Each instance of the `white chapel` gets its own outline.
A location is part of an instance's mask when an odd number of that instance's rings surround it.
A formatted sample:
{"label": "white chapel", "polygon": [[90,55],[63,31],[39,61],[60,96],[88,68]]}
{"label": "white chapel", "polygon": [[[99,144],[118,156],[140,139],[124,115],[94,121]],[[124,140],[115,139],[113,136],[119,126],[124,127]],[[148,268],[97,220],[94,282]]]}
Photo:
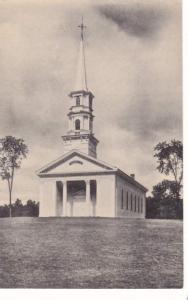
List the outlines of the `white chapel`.
{"label": "white chapel", "polygon": [[124,217],[145,218],[145,200],[147,189],[142,185],[136,181],[133,174],[129,176],[120,169],[98,159],[97,156],[97,149],[98,141],[93,132],[93,102],[94,96],[88,88],[87,82],[85,58],[84,39],[83,32],[85,27],[83,23],[80,26],[81,34],[76,84],[75,89],[69,94],[70,100],[70,108],[68,114],[68,130],[66,134],[62,136],[63,142],[63,155],[54,161],[49,163],[36,172],[40,179],[40,192],[39,201],[40,205],[39,214],[40,217]]}

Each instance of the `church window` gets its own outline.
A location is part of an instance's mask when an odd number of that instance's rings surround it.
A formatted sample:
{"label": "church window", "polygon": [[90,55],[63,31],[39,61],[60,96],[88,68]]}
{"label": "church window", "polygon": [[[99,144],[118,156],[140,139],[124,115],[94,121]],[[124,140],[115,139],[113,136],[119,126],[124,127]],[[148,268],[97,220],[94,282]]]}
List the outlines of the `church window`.
{"label": "church window", "polygon": [[124,207],[124,203],[122,202],[124,202],[123,199],[124,201],[123,196],[123,190],[122,188],[121,201],[121,209],[125,208]]}
{"label": "church window", "polygon": [[135,204],[134,208],[134,212],[136,212],[136,209],[137,199],[135,194],[135,203],[133,204]]}
{"label": "church window", "polygon": [[75,122],[75,128],[76,130],[80,130],[80,120],[78,118]]}
{"label": "church window", "polygon": [[141,214],[143,211],[143,199],[141,197]]}
{"label": "church window", "polygon": [[129,201],[128,194],[128,190],[127,192],[126,204],[126,208],[128,211],[128,199]]}
{"label": "church window", "polygon": [[92,106],[92,99],[89,99],[89,107],[91,110]]}
{"label": "church window", "polygon": [[140,211],[140,197],[138,197],[138,214]]}
{"label": "church window", "polygon": [[131,192],[131,201],[130,205],[131,203],[131,208],[130,208],[132,212],[133,207],[133,203],[132,194]]}
{"label": "church window", "polygon": [[92,130],[92,121],[90,119],[89,124],[89,129]]}
{"label": "church window", "polygon": [[84,165],[83,164],[83,162],[78,160],[74,160],[70,162],[69,165],[78,164]]}
{"label": "church window", "polygon": [[76,98],[76,106],[80,106],[80,97],[78,95]]}

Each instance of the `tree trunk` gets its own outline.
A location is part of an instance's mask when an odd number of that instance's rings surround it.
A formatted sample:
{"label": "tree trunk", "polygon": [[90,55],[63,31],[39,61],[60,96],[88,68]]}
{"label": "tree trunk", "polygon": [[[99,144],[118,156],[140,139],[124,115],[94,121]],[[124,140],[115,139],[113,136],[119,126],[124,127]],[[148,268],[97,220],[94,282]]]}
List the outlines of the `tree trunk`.
{"label": "tree trunk", "polygon": [[177,200],[180,200],[180,190],[181,188],[179,184],[177,182],[177,186],[176,195]]}
{"label": "tree trunk", "polygon": [[13,185],[14,171],[14,166],[12,162],[12,168],[11,179],[9,183],[10,187],[9,190],[9,198],[10,206],[9,217],[12,217],[12,191]]}
{"label": "tree trunk", "polygon": [[9,191],[9,216],[11,219],[12,215],[12,191]]}

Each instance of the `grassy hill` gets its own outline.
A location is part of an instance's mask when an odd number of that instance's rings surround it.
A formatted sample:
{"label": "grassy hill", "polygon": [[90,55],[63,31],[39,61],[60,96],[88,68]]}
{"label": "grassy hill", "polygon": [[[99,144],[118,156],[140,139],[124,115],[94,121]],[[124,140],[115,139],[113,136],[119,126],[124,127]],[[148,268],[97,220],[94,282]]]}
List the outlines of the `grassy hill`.
{"label": "grassy hill", "polygon": [[0,219],[0,287],[5,288],[115,288],[181,288],[183,283],[183,255],[182,232],[182,221],[168,220],[146,220],[95,218],[28,218],[24,218]]}

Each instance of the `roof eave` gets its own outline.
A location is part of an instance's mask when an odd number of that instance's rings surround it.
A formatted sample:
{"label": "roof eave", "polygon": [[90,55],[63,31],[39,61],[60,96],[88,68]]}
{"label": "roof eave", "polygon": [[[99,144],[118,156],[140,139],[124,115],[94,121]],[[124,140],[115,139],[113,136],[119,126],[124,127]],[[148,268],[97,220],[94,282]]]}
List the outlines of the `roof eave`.
{"label": "roof eave", "polygon": [[131,183],[134,185],[135,185],[145,192],[145,193],[149,190],[141,184],[130,176],[128,175],[120,169],[117,169],[117,174],[125,178]]}
{"label": "roof eave", "polygon": [[58,177],[66,177],[81,176],[85,176],[92,175],[90,176],[99,175],[104,175],[109,174],[111,175],[116,174],[117,170],[102,170],[100,171],[94,171],[88,172],[90,171],[80,172],[76,172],[60,173],[37,173],[37,175],[41,178],[45,178],[49,177],[47,178]]}
{"label": "roof eave", "polygon": [[83,89],[79,90],[73,91],[68,94],[68,96],[72,98],[73,96],[79,94],[77,95],[82,94],[85,96],[86,95],[90,95],[92,98],[93,100],[94,96],[93,93],[90,91]]}

